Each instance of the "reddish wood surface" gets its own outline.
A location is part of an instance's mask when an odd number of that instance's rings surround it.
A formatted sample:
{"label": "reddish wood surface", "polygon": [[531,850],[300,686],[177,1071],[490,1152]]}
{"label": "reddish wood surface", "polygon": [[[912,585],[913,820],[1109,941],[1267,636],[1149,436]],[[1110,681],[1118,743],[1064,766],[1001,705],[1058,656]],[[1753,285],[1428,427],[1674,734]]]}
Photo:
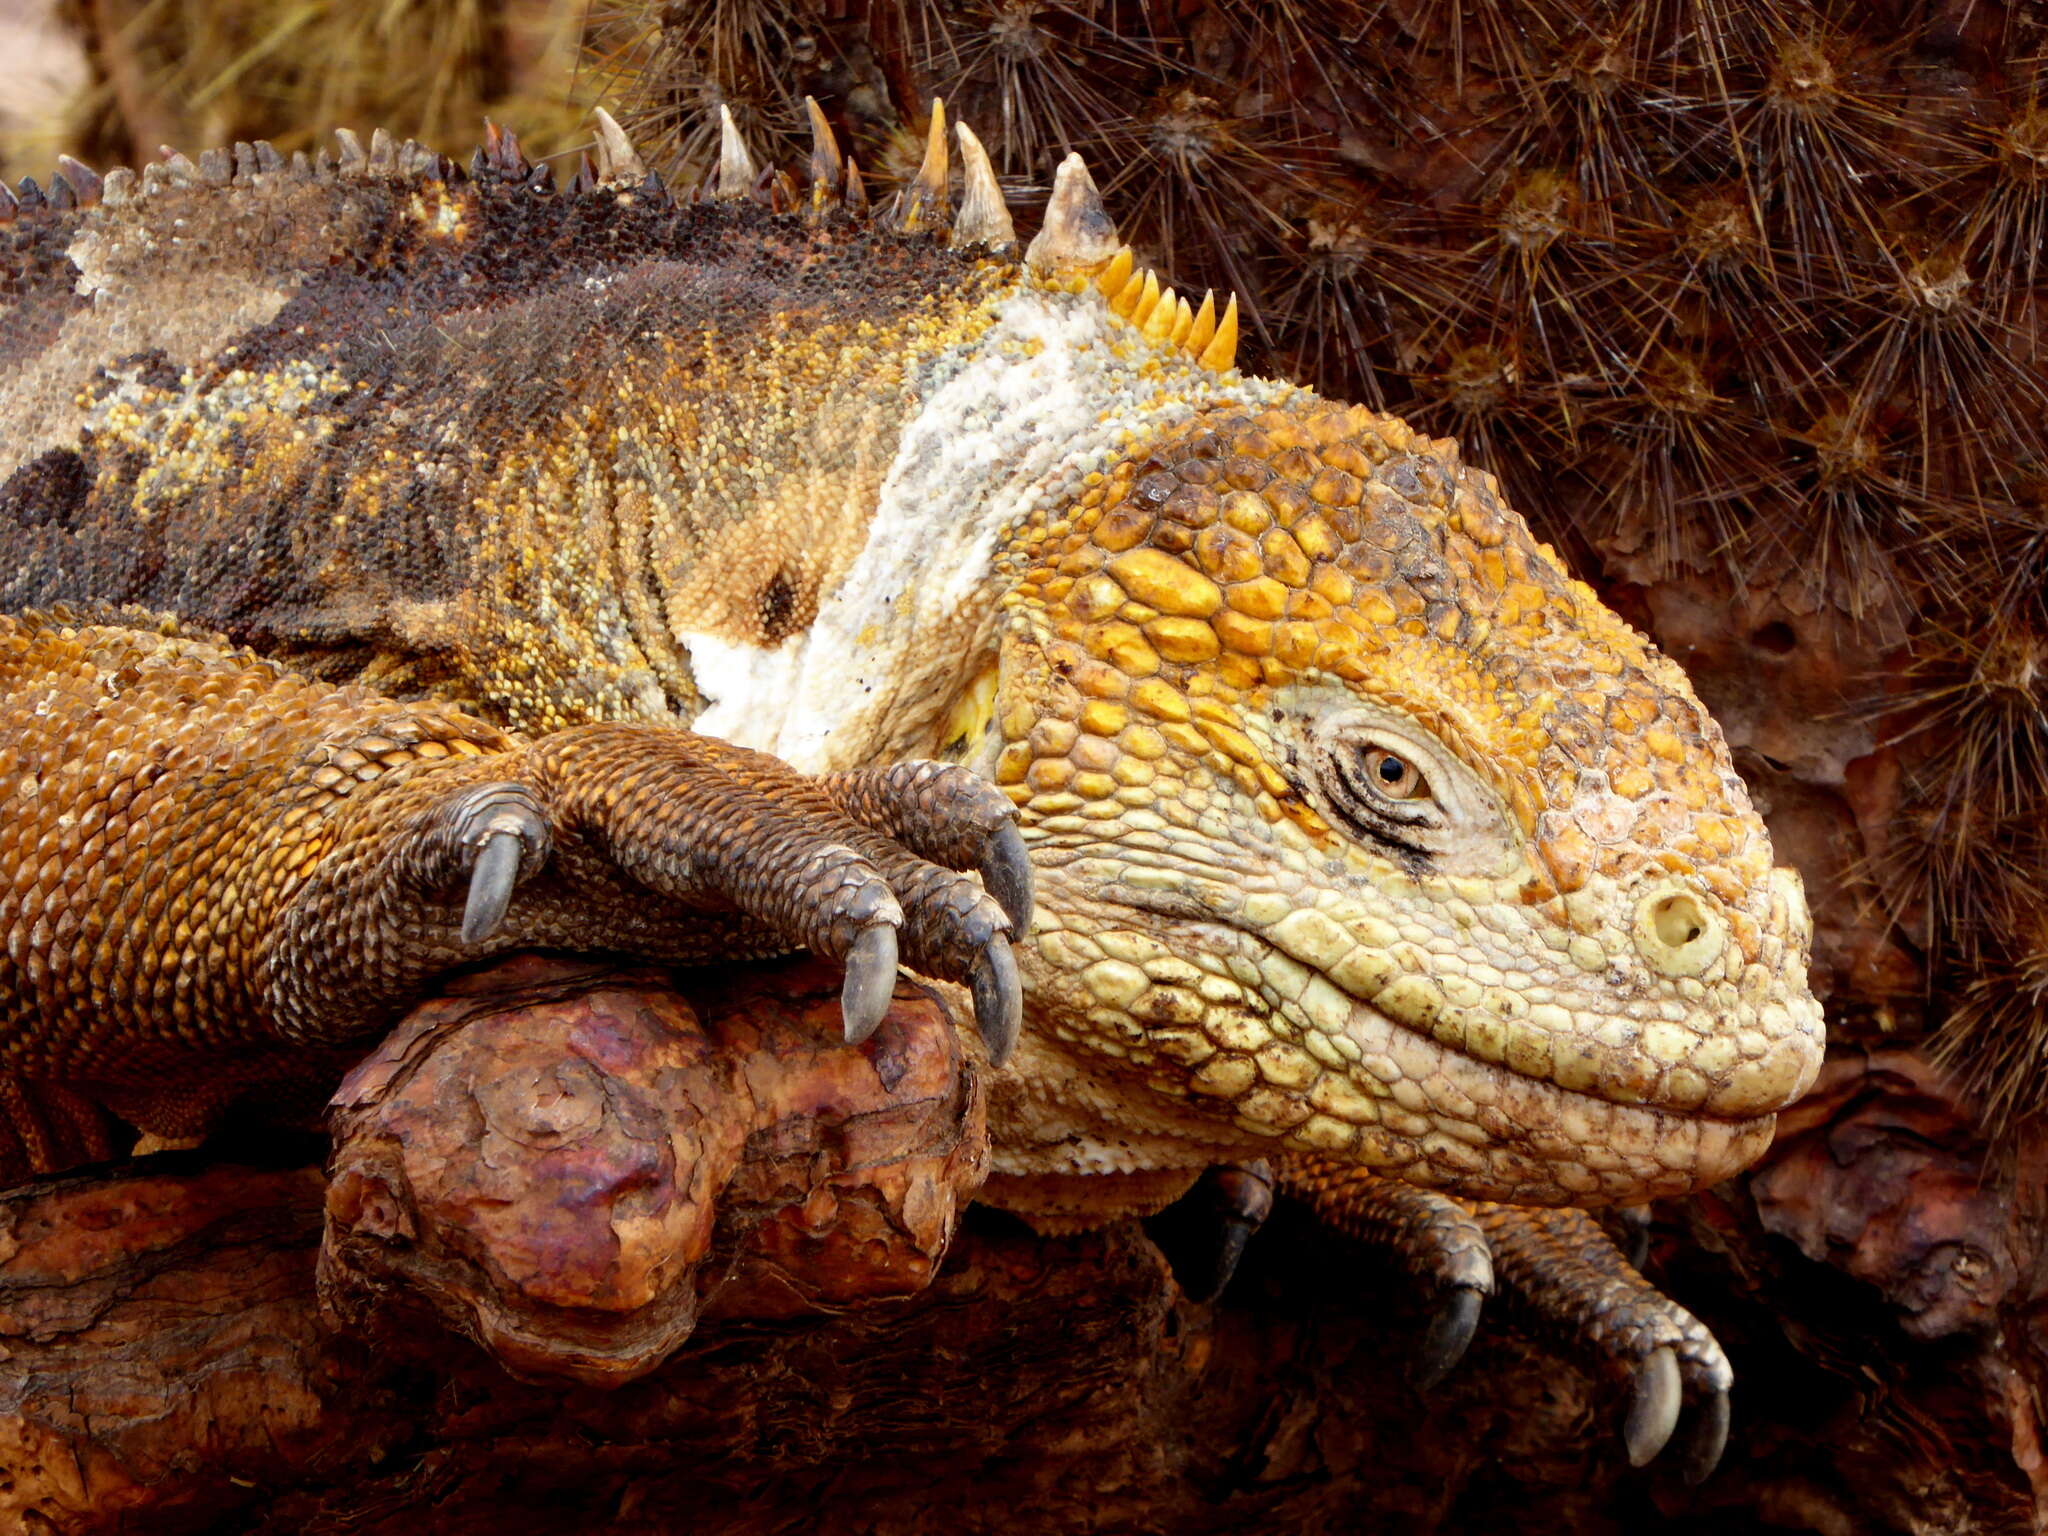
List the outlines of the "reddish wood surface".
{"label": "reddish wood surface", "polygon": [[336,1095],[320,1291],[338,1325],[367,1338],[420,1313],[481,1343],[511,1372],[533,1379],[614,1385],[654,1369],[687,1339],[702,1315],[760,1318],[800,1315],[917,1293],[926,1286],[986,1165],[985,1093],[942,1005],[907,981],[883,1027],[857,1050],[840,1043],[836,974],[819,965],[791,965],[694,977],[687,1001],[660,972],[607,970],[523,957],[471,978],[417,1010],[351,1072]]}
{"label": "reddish wood surface", "polygon": [[[1722,1471],[1691,1491],[1668,1469],[1628,1470],[1618,1441],[1623,1388],[1496,1305],[1466,1361],[1426,1399],[1404,1377],[1422,1306],[1393,1263],[1282,1208],[1219,1305],[1189,1303],[1147,1232],[1131,1222],[1077,1238],[1039,1239],[995,1212],[972,1211],[928,1289],[839,1311],[825,1291],[901,1282],[936,1228],[904,1219],[908,1190],[950,1188],[932,1141],[961,1109],[916,1087],[949,1038],[932,1003],[905,991],[872,1059],[904,1063],[892,1086],[852,1071],[819,1023],[834,989],[822,967],[687,979],[688,1001],[648,981],[525,975],[513,1000],[438,999],[353,1078],[336,1177],[173,1156],[47,1180],[0,1197],[0,1531],[548,1536],[563,1532],[1159,1532],[1462,1531],[2027,1531],[2048,1506],[2038,1430],[2048,1296],[2038,1204],[2043,1144],[1995,1164],[1939,1079],[1911,1054],[1838,1057],[1761,1171],[1659,1213],[1649,1273],[1714,1326],[1736,1362],[1735,1431]],[[468,1339],[389,1300],[427,1274],[444,1309],[510,1269],[367,1265],[348,1282],[366,1287],[339,1331],[323,1320],[314,1284],[325,1210],[368,1208],[336,1191],[392,1135],[450,1151],[445,1166],[407,1165],[416,1254],[469,1243],[472,1256],[521,1252],[589,1299],[688,1294],[702,1303],[694,1334],[666,1363],[612,1389],[517,1380]],[[661,1096],[663,1130],[760,1125],[716,1156],[729,1206],[694,1264],[596,1263],[630,1180],[586,1179],[580,1203],[543,1177],[491,1207],[489,1137],[447,1140],[438,1114],[484,1115],[495,1086],[545,1063],[557,1088],[544,1134],[523,1145],[527,1171],[627,1167],[622,1151],[656,1142],[620,1099],[595,1116],[570,1062],[621,1090],[734,1089],[706,1040],[759,1047],[747,1092],[730,1100]],[[909,1105],[877,1157],[848,1156],[856,1128],[889,1095]],[[702,1211],[685,1203],[652,1227],[702,1241]],[[546,1246],[509,1241],[552,1212]]]}

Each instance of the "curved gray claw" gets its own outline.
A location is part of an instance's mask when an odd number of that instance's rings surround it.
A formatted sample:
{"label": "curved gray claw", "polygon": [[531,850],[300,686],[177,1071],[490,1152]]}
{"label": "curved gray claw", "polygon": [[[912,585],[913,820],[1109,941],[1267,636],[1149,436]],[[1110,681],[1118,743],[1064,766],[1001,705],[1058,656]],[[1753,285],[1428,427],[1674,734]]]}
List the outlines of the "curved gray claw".
{"label": "curved gray claw", "polygon": [[1701,1402],[1686,1433],[1681,1474],[1687,1485],[1695,1486],[1705,1481],[1717,1467],[1725,1448],[1730,1428],[1731,1406],[1726,1391],[1709,1392]]}
{"label": "curved gray claw", "polygon": [[1227,1287],[1241,1261],[1254,1229],[1251,1224],[1243,1221],[1226,1219],[1222,1226],[1214,1258],[1215,1286],[1207,1295],[1190,1296],[1192,1300],[1205,1303],[1215,1301]]}
{"label": "curved gray claw", "polygon": [[1220,1230],[1213,1258],[1213,1284],[1205,1294],[1189,1294],[1197,1302],[1212,1302],[1226,1289],[1254,1233],[1269,1219],[1274,1203],[1272,1165],[1260,1158],[1241,1164],[1211,1166],[1202,1176],[1197,1188],[1204,1188],[1213,1206]]}
{"label": "curved gray claw", "polygon": [[1027,847],[1015,821],[1006,821],[990,839],[981,859],[979,871],[984,887],[1010,919],[1013,935],[1021,939],[1028,933],[1034,903],[1032,870]]}
{"label": "curved gray claw", "polygon": [[507,826],[489,832],[478,849],[472,869],[460,932],[461,943],[474,946],[488,937],[502,922],[515,889],[524,852],[524,843],[518,831]]}
{"label": "curved gray claw", "polygon": [[1623,1434],[1631,1465],[1640,1468],[1656,1457],[1667,1443],[1676,1426],[1682,1400],[1682,1383],[1678,1362],[1670,1346],[1657,1348],[1637,1366]]}
{"label": "curved gray claw", "polygon": [[1269,1220],[1274,1203],[1273,1177],[1270,1163],[1260,1158],[1241,1164],[1210,1169],[1207,1175],[1222,1209],[1223,1230],[1216,1259],[1218,1295],[1232,1277],[1251,1236]]}
{"label": "curved gray claw", "polygon": [[550,832],[528,790],[514,782],[480,786],[457,803],[456,846],[470,853],[469,881],[460,933],[461,943],[472,947],[489,937],[501,925],[519,880],[544,865],[550,854]]}
{"label": "curved gray claw", "polygon": [[1485,1299],[1484,1291],[1468,1286],[1457,1286],[1448,1289],[1433,1312],[1411,1367],[1411,1379],[1418,1390],[1428,1392],[1437,1386],[1464,1355],[1476,1332]]}
{"label": "curved gray claw", "polygon": [[895,925],[884,922],[865,927],[846,956],[841,998],[844,1039],[849,1044],[860,1044],[875,1032],[891,1002],[897,982],[898,940]]}
{"label": "curved gray claw", "polygon": [[999,936],[984,947],[972,966],[971,990],[977,1025],[985,1043],[992,1063],[999,1068],[1005,1065],[1015,1047],[1021,1029],[1022,1009],[1021,982],[1013,952],[1007,940]]}

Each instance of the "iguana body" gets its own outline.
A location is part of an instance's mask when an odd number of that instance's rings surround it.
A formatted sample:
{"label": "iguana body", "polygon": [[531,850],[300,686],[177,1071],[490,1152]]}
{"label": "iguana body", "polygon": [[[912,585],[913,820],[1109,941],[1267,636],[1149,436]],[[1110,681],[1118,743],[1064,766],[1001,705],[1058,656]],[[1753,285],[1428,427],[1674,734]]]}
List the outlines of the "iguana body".
{"label": "iguana body", "polygon": [[[317,169],[256,154],[114,182],[100,207],[15,218],[0,416],[0,596],[13,611],[134,606],[261,653],[30,618],[11,624],[1,989],[16,1070],[60,1083],[180,1085],[225,1058],[374,1033],[436,969],[534,942],[692,956],[801,940],[842,955],[879,916],[737,905],[711,865],[757,858],[748,828],[702,850],[737,815],[683,789],[726,764],[775,805],[775,771],[677,734],[686,726],[820,774],[937,756],[970,766],[1015,802],[1037,882],[1037,922],[1018,947],[1027,1025],[995,1095],[997,1193],[1051,1217],[1153,1198],[1217,1159],[1299,1152],[1483,1199],[1596,1204],[1690,1190],[1751,1162],[1820,1059],[1804,905],[1682,673],[1573,581],[1448,441],[1228,366],[1233,321],[1176,300],[1120,251],[1075,161],[1025,262],[978,155],[949,247],[941,161],[885,220],[847,211],[829,152],[804,210],[775,213],[741,197],[675,204],[618,148],[599,185],[545,192],[501,143],[466,178],[408,147]],[[506,783],[550,834],[490,939],[465,945],[451,804]],[[1001,922],[947,886],[953,920],[908,901],[907,959],[966,981]],[[148,756],[151,777],[116,809],[95,763]],[[722,188],[744,193],[752,169],[729,153]]]}

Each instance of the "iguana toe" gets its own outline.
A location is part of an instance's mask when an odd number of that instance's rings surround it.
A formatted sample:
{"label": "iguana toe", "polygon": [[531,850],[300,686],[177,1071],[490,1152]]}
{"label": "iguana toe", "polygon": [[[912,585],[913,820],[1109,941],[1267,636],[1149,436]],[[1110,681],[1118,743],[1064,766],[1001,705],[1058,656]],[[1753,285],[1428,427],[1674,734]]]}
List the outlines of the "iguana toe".
{"label": "iguana toe", "polygon": [[1014,934],[1022,935],[1028,930],[1033,906],[1032,872],[1027,847],[1014,822],[1005,822],[990,839],[978,868],[983,885],[1011,919]]}
{"label": "iguana toe", "polygon": [[1492,1248],[1477,1219],[1466,1206],[1444,1194],[1373,1175],[1365,1170],[1314,1159],[1292,1159],[1282,1166],[1282,1188],[1315,1208],[1324,1219],[1350,1235],[1391,1250],[1415,1279],[1435,1292],[1437,1299],[1429,1324],[1409,1370],[1417,1390],[1429,1391],[1441,1382],[1464,1355],[1475,1334],[1485,1301],[1495,1288]]}
{"label": "iguana toe", "polygon": [[[1493,1287],[1492,1258],[1486,1236],[1471,1213],[1447,1196],[1336,1165],[1311,1165],[1304,1160],[1288,1164],[1286,1186],[1297,1196],[1307,1194],[1322,1216],[1353,1235],[1394,1250],[1417,1280],[1436,1289],[1438,1297],[1409,1371],[1417,1390],[1427,1391],[1439,1384],[1464,1355],[1476,1332],[1485,1301]],[[1275,1181],[1273,1166],[1262,1159],[1246,1163],[1210,1166],[1173,1211],[1177,1230],[1195,1220],[1207,1236],[1185,1255],[1186,1242],[1171,1245],[1176,1278],[1192,1300],[1213,1301],[1226,1287],[1250,1238],[1271,1212]]]}
{"label": "iguana toe", "polygon": [[1239,1164],[1213,1164],[1197,1178],[1184,1195],[1148,1222],[1148,1231],[1166,1255],[1178,1286],[1192,1301],[1211,1303],[1226,1290],[1250,1241],[1269,1216],[1273,1205],[1273,1177],[1270,1164],[1260,1158]]}
{"label": "iguana toe", "polygon": [[918,761],[881,768],[824,775],[819,783],[847,816],[898,843],[920,858],[949,869],[978,871],[983,885],[1009,919],[1012,933],[1021,936],[1028,930],[1033,904],[1032,871],[1026,846],[1016,824],[1017,812],[1009,797],[965,767],[931,761]]}
{"label": "iguana toe", "polygon": [[[1010,946],[1017,908],[1029,912],[1028,874],[1014,872],[1014,811],[1006,797],[948,764],[925,763],[813,778],[769,757],[683,731],[604,725],[566,730],[525,747],[516,760],[517,782],[476,785],[430,812],[421,828],[438,880],[450,859],[469,884],[460,933],[464,946],[608,949],[685,959],[735,958],[802,947],[844,963],[844,1038],[858,1043],[875,1030],[890,1003],[898,964],[968,988],[991,1059],[1006,1060],[1022,1026],[1021,984]],[[995,869],[994,892],[964,870]]]}
{"label": "iguana toe", "polygon": [[1728,1392],[1724,1389],[1706,1391],[1701,1397],[1683,1440],[1681,1470],[1685,1483],[1696,1485],[1704,1481],[1716,1468],[1726,1446],[1731,1421],[1731,1406]]}
{"label": "iguana toe", "polygon": [[520,844],[516,833],[500,832],[488,837],[476,854],[460,932],[464,945],[477,944],[489,936],[501,923],[512,894],[520,860]]}
{"label": "iguana toe", "polygon": [[1261,1159],[1212,1169],[1204,1176],[1212,1190],[1212,1198],[1221,1224],[1215,1264],[1215,1283],[1211,1295],[1219,1294],[1230,1281],[1252,1236],[1270,1216],[1273,1204],[1273,1178],[1270,1164]]}
{"label": "iguana toe", "polygon": [[995,899],[971,876],[943,868],[883,834],[861,829],[848,838],[877,868],[903,906],[901,937],[903,963],[923,974],[969,987],[979,1029],[991,1056],[1000,1064],[1014,1045],[1021,1022],[1021,986],[1011,946],[1012,921]]}
{"label": "iguana toe", "polygon": [[1543,1209],[1471,1202],[1491,1244],[1503,1291],[1523,1314],[1632,1372],[1633,1387],[1623,1435],[1632,1464],[1642,1466],[1661,1452],[1672,1437],[1685,1397],[1696,1402],[1695,1422],[1685,1436],[1684,1472],[1690,1482],[1704,1478],[1718,1461],[1729,1428],[1727,1396],[1734,1374],[1718,1342],[1701,1322],[1642,1277],[1591,1214],[1577,1209]]}

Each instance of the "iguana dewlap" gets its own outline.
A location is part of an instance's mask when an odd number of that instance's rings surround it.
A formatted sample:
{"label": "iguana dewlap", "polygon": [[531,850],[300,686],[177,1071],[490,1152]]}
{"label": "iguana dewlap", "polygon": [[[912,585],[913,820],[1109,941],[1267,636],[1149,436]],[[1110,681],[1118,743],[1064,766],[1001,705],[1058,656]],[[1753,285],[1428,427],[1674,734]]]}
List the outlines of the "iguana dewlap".
{"label": "iguana dewlap", "polygon": [[1133,1200],[1219,1158],[1305,1153],[1462,1196],[1556,1205],[1638,1200],[1706,1185],[1753,1161],[1821,1059],[1804,903],[1683,673],[1574,580],[1449,440],[1233,367],[1236,310],[1173,295],[1121,245],[1077,157],[1062,167],[1044,228],[1022,257],[986,158],[963,130],[964,200],[951,214],[941,119],[923,174],[877,215],[822,131],[808,191],[764,180],[731,134],[712,197],[674,202],[606,121],[600,168],[560,192],[501,138],[464,173],[409,144],[286,163],[262,145],[115,174],[1,221],[0,597],[7,609],[0,746],[0,1006],[16,1071],[82,1089],[144,1124],[194,1125],[299,1045],[373,1035],[437,972],[533,944],[691,958],[805,945],[855,960],[866,996],[904,960],[967,985],[1000,1042],[1015,1004],[1003,906],[956,869],[1005,868],[1004,812],[956,773],[888,780],[876,768],[946,759],[1001,788],[1028,849],[1037,916],[1015,945],[1023,1035],[991,1105],[999,1193],[1048,1214],[1096,1207],[1055,1177],[1117,1175]]}

